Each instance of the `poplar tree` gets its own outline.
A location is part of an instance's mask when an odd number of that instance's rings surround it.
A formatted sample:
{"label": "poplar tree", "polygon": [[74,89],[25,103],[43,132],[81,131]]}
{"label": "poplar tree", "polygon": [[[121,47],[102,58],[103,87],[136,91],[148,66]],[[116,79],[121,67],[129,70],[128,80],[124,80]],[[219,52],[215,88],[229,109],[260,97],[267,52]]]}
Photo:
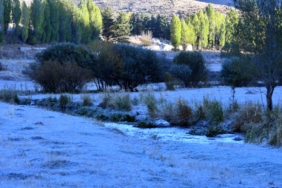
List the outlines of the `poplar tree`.
{"label": "poplar tree", "polygon": [[235,30],[238,24],[239,20],[239,16],[236,10],[234,9],[232,9],[227,15],[225,21],[226,29],[226,33],[225,37],[226,41],[227,44],[231,44],[234,40]]}
{"label": "poplar tree", "polygon": [[31,32],[33,32],[29,34],[29,39],[28,39],[31,44],[37,44],[41,42],[44,30],[44,5],[42,2],[42,0],[33,0],[33,1],[30,8],[31,10],[31,17],[30,15],[31,23]]}
{"label": "poplar tree", "polygon": [[41,42],[43,43],[47,43],[50,42],[52,33],[51,20],[51,9],[50,0],[44,0],[44,8],[45,6],[44,11],[44,20],[43,27],[42,38]]}
{"label": "poplar tree", "polygon": [[83,28],[82,29],[82,42],[84,43],[88,43],[90,40],[91,36],[90,25],[89,12],[87,6],[87,0],[82,0],[79,6],[79,7],[81,10],[83,14],[82,23]]}
{"label": "poplar tree", "polygon": [[18,0],[13,0],[12,5],[12,18],[13,22],[15,25],[15,30],[14,37],[16,37],[17,38],[19,34],[19,27],[20,27],[19,25],[21,17],[21,12],[20,1]]}
{"label": "poplar tree", "polygon": [[198,35],[199,41],[199,46],[202,47],[207,47],[208,45],[209,28],[209,21],[207,16],[202,10],[198,13],[199,21],[199,31]]}
{"label": "poplar tree", "polygon": [[57,0],[48,0],[49,7],[50,11],[50,23],[51,27],[50,38],[50,42],[58,42],[59,40],[59,9],[59,4]]}
{"label": "poplar tree", "polygon": [[198,14],[194,14],[191,19],[191,21],[187,21],[190,23],[191,22],[194,28],[195,33],[196,37],[195,43],[197,47],[197,49],[199,49],[200,33],[201,32],[200,29],[200,23],[199,19]]}
{"label": "poplar tree", "polygon": [[177,48],[181,43],[181,23],[180,19],[177,15],[173,15],[172,20],[171,18],[170,33],[170,38],[171,42],[175,49],[177,49]]}
{"label": "poplar tree", "polygon": [[2,0],[0,0],[0,44],[3,43],[4,39],[4,1]]}
{"label": "poplar tree", "polygon": [[185,21],[182,19],[181,22],[181,44],[183,48],[183,50],[186,50],[189,42],[188,43],[189,39],[189,32],[188,28],[189,29]]}
{"label": "poplar tree", "polygon": [[72,18],[72,42],[76,43],[77,44],[81,43],[82,34],[83,24],[82,19],[83,21],[83,13],[80,8],[77,7],[77,6],[73,6],[75,7],[72,9],[73,20]]}
{"label": "poplar tree", "polygon": [[4,12],[3,10],[4,14],[4,34],[6,34],[8,30],[9,24],[11,21],[11,17],[12,1],[10,0],[4,0]]}
{"label": "poplar tree", "polygon": [[100,9],[95,4],[93,0],[88,0],[87,2],[87,6],[89,14],[90,26],[89,24],[90,30],[90,39],[93,40],[98,38],[102,31],[103,22],[102,21],[102,15]]}
{"label": "poplar tree", "polygon": [[217,21],[216,23],[216,18],[217,16],[212,5],[210,4],[209,4],[206,9],[206,13],[208,17],[209,25],[209,29],[208,40],[209,46],[213,48],[215,44],[216,27]]}
{"label": "poplar tree", "polygon": [[22,26],[21,29],[21,35],[20,33],[21,37],[22,43],[25,43],[27,41],[29,33],[29,29],[30,17],[30,10],[29,8],[23,0],[22,5],[21,10],[22,8],[21,21]]}
{"label": "poplar tree", "polygon": [[72,24],[71,26],[72,20],[72,11],[74,5],[73,1],[65,0],[62,0],[58,1],[59,19],[59,31],[58,29],[59,37],[59,42],[71,42],[72,40]]}
{"label": "poplar tree", "polygon": [[216,45],[219,47],[223,47],[225,44],[225,37],[226,29],[225,20],[225,16],[222,14],[218,12],[215,13],[216,20],[215,33],[215,37]]}

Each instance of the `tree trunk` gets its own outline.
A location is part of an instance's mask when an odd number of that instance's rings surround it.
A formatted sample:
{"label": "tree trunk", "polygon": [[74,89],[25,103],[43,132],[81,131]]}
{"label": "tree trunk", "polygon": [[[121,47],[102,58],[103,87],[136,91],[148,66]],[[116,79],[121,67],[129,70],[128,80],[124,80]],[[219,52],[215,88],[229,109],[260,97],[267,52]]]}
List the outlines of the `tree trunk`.
{"label": "tree trunk", "polygon": [[272,111],[273,107],[272,97],[275,87],[275,85],[267,85],[266,87],[267,91],[266,95],[267,103],[267,109],[270,111]]}

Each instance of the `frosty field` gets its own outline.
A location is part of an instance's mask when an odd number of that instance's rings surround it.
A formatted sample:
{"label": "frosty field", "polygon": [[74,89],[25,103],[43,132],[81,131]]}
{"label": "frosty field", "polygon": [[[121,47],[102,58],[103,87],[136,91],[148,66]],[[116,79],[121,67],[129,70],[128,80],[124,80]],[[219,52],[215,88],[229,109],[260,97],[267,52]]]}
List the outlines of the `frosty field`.
{"label": "frosty field", "polygon": [[[142,130],[126,127],[122,125],[99,122],[93,119],[72,116],[56,112],[49,111],[32,106],[17,106],[0,102],[0,123],[0,187],[235,187],[282,187],[282,148],[271,148],[271,146],[246,144],[240,141],[229,140],[225,138],[217,138],[213,140],[209,140],[203,137],[189,137],[184,129],[171,128]],[[173,92],[155,92],[156,96],[164,96],[172,100],[179,97],[192,100],[199,99],[206,95],[220,99],[228,104],[230,95],[228,87],[215,87],[211,88],[180,90]],[[251,100],[263,102],[263,88],[238,88],[235,96],[242,102]],[[281,88],[277,88],[274,98],[277,104],[280,100],[279,95]],[[97,103],[101,94],[93,94],[94,99]],[[33,98],[41,98],[43,95],[34,95]],[[79,95],[73,95],[74,99],[79,99]]]}
{"label": "frosty field", "polygon": [[[183,129],[174,127],[153,129],[140,129],[127,125],[108,122],[99,122],[95,119],[73,116],[40,108],[30,105],[14,105],[0,102],[0,187],[124,187],[197,187],[201,188],[208,187],[216,188],[220,187],[243,188],[259,187],[263,188],[267,187],[276,188],[282,187],[282,149],[271,147],[265,144],[261,145],[247,144],[240,140],[233,140],[239,135],[223,135],[213,139],[209,139],[203,136],[192,136],[187,133],[187,129]],[[161,89],[165,86],[145,86],[145,93],[150,92],[158,98],[164,98],[170,101],[174,101],[180,98],[186,100],[190,103],[196,103],[207,97],[221,101],[224,106],[230,105],[232,93],[230,87],[223,86],[195,89],[178,89],[174,91],[165,91]],[[0,89],[13,89],[32,92],[19,96],[34,99],[58,96],[51,94],[32,94],[37,87],[33,82],[23,77],[18,66],[25,66],[22,60],[17,60],[6,72],[0,72]],[[251,101],[265,105],[265,88],[252,87],[250,88],[236,88],[235,99],[240,103]],[[274,105],[281,105],[281,99],[282,87],[277,87],[273,97]],[[96,105],[100,103],[104,93],[88,93]],[[146,107],[142,106],[136,106],[131,110],[142,114]],[[80,101],[83,94],[70,95],[74,101]],[[129,93],[131,97],[140,97],[142,92]],[[9,61],[1,60],[1,62],[9,64]],[[213,68],[218,70],[218,64]]]}

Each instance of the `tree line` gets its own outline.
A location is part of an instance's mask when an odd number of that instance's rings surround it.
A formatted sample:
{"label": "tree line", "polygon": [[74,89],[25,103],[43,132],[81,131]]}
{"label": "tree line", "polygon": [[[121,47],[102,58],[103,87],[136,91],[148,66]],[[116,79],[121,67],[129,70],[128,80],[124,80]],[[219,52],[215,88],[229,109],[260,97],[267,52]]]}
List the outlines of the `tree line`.
{"label": "tree line", "polygon": [[193,15],[189,16],[185,18],[181,18],[177,15],[173,15],[170,26],[170,31],[171,33],[170,38],[172,45],[176,48],[181,45],[184,49],[189,44],[194,45],[197,49],[206,48],[211,48],[209,49],[217,48],[219,49],[226,45],[228,45],[232,42],[235,29],[237,24],[238,24],[239,18],[238,12],[234,8],[226,15],[214,10],[213,6],[209,4],[205,10],[201,10],[197,13]]}
{"label": "tree line", "polygon": [[116,15],[111,8],[99,9],[92,0],[82,0],[77,6],[73,1],[65,0],[34,0],[29,7],[24,1],[21,4],[19,0],[0,0],[0,17],[0,42],[3,43],[5,37],[7,43],[14,43],[18,42],[32,44],[63,42],[84,43],[88,43],[96,39],[101,36],[107,41],[123,39],[126,36],[135,35],[139,35],[143,32],[152,32],[153,37],[170,40],[175,47],[181,45],[185,48],[189,44],[196,46],[198,49],[203,48],[208,48],[221,47],[231,42],[233,35],[232,33],[236,24],[238,23],[238,14],[234,9],[226,15],[226,16],[214,10],[211,5],[195,14],[182,19],[178,15],[173,15],[171,19],[163,15],[150,15],[143,13],[132,13],[120,12]]}
{"label": "tree line", "polygon": [[97,38],[100,34],[102,27],[102,16],[99,8],[94,3],[92,0],[82,0],[79,5],[74,4],[73,1],[65,0],[33,0],[29,7],[24,1],[21,4],[19,0],[0,0],[0,42],[3,43],[5,37],[9,39],[8,43],[14,43],[19,41],[23,43],[34,44],[58,42],[65,42],[84,43]]}

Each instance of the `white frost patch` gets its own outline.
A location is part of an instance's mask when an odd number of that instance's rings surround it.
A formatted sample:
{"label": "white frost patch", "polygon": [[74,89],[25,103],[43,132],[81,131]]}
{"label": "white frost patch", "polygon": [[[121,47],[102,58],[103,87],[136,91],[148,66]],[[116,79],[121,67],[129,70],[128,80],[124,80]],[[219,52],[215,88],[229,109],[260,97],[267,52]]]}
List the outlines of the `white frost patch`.
{"label": "white frost patch", "polygon": [[242,136],[238,134],[225,134],[217,136],[218,137],[209,138],[205,136],[197,136],[188,134],[189,130],[190,129],[185,129],[174,127],[161,128],[143,129],[137,128],[127,124],[108,123],[104,123],[105,127],[112,128],[110,129],[118,130],[124,134],[133,137],[137,137],[147,139],[152,139],[164,141],[174,141],[188,143],[209,144],[216,142],[235,143],[242,144],[245,142],[241,139],[237,140],[237,138],[242,138]]}

